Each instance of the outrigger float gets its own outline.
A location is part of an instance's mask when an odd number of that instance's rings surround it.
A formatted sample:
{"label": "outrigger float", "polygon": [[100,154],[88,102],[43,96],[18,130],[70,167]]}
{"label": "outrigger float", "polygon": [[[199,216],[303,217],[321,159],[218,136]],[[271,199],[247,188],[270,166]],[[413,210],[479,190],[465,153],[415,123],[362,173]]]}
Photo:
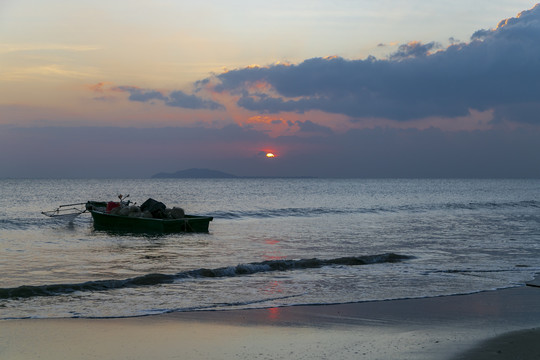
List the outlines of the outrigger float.
{"label": "outrigger float", "polygon": [[[175,207],[171,209],[168,208],[162,203],[150,198],[144,202],[141,206],[132,205],[130,201],[126,201],[127,196],[119,195],[120,202],[89,201],[84,203],[61,205],[55,210],[41,213],[47,216],[52,217],[62,217],[71,221],[84,212],[89,212],[92,216],[95,230],[119,231],[124,232],[161,233],[196,232],[208,232],[209,224],[213,217],[205,216],[187,215],[182,208]],[[84,209],[75,208],[84,204]]]}

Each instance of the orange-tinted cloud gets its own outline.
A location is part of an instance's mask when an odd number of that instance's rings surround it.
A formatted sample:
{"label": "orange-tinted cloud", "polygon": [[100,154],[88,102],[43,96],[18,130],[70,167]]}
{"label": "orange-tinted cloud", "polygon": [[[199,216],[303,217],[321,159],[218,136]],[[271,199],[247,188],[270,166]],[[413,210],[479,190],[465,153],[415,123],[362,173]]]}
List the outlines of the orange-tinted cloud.
{"label": "orange-tinted cloud", "polygon": [[94,84],[89,84],[85,86],[89,89],[89,90],[93,92],[102,93],[106,91],[107,89],[105,88],[113,83],[110,82],[101,82]]}

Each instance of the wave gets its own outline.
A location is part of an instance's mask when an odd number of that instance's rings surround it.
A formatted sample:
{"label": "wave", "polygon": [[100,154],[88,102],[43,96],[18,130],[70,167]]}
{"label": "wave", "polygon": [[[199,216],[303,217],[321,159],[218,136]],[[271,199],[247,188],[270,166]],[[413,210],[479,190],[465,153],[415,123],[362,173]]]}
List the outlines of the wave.
{"label": "wave", "polygon": [[347,209],[328,208],[320,207],[318,208],[290,208],[270,209],[239,211],[222,211],[214,212],[210,215],[216,218],[229,219],[254,218],[263,218],[286,217],[305,217],[332,214],[344,214],[351,213],[351,210]]}
{"label": "wave", "polygon": [[297,270],[317,268],[328,266],[351,266],[398,262],[413,258],[412,256],[402,255],[391,253],[384,254],[335,258],[333,259],[323,259],[271,260],[210,269],[204,268],[180,272],[176,274],[166,274],[154,273],[132,278],[120,280],[102,280],[73,284],[55,284],[36,286],[26,285],[13,288],[0,288],[0,299],[28,298],[42,296],[54,296],[79,292],[105,291],[126,288],[160,285],[174,282],[178,280],[204,278],[219,278],[241,276],[264,272]]}
{"label": "wave", "polygon": [[[471,211],[540,208],[540,201],[532,200],[523,200],[525,201],[507,202],[465,202],[425,204],[416,204],[363,207],[355,208],[317,207],[295,207],[268,209],[262,209],[230,211],[217,211],[211,212],[207,215],[212,216],[216,219],[231,220],[239,220],[249,218],[263,219],[268,218],[301,217],[313,217],[331,215],[378,214],[407,212],[412,213],[421,213],[433,211],[453,211],[458,210]],[[0,230],[27,230],[38,229],[46,226],[64,224],[64,220],[57,220],[43,217],[9,218],[0,218]],[[87,223],[90,218],[80,217],[75,219],[74,223],[78,224]]]}
{"label": "wave", "polygon": [[475,202],[426,204],[418,204],[395,206],[380,206],[357,208],[340,208],[322,207],[290,208],[268,209],[240,211],[217,211],[210,215],[217,219],[232,219],[255,218],[305,217],[314,217],[324,215],[357,214],[376,214],[406,212],[414,212],[414,213],[445,210],[467,210],[471,211],[482,210],[486,210],[526,208],[540,208],[540,201],[531,200],[527,201],[507,202]]}
{"label": "wave", "polygon": [[490,209],[520,208],[540,208],[540,201],[530,200],[528,201],[506,202],[481,202],[459,203],[451,203],[444,206],[449,209],[477,210]]}
{"label": "wave", "polygon": [[47,224],[46,219],[34,218],[26,218],[20,219],[8,218],[0,219],[0,229],[7,230],[28,230],[42,227]]}
{"label": "wave", "polygon": [[[70,223],[64,219],[56,218],[52,218],[41,216],[42,217],[22,218],[6,218],[0,219],[0,230],[16,230],[21,231],[41,229],[45,227],[58,226],[62,226]],[[88,223],[89,219],[85,219],[80,217],[74,220],[71,224],[81,224]]]}
{"label": "wave", "polygon": [[540,270],[540,268],[527,265],[515,265],[514,267],[505,269],[449,269],[431,270],[423,272],[425,275],[441,273],[444,274],[478,274],[493,273],[516,272],[530,272],[532,271],[536,273]]}

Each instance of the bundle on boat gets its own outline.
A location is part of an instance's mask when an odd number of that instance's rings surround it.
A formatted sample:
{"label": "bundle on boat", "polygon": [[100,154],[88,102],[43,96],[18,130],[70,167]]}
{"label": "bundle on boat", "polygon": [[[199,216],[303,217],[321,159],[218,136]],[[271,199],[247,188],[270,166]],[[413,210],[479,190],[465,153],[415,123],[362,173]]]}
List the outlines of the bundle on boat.
{"label": "bundle on boat", "polygon": [[112,230],[146,232],[183,232],[187,231],[202,232],[208,232],[209,223],[214,218],[207,216],[186,215],[182,208],[178,207],[169,208],[163,203],[150,198],[139,206],[132,204],[128,201],[123,201],[121,197],[119,202],[106,202],[90,201],[86,204],[86,208],[92,215],[94,222],[94,228],[100,230]]}
{"label": "bundle on boat", "polygon": [[121,202],[108,202],[106,208],[106,212],[114,215],[149,218],[164,219],[181,219],[185,217],[185,213],[183,209],[179,207],[167,208],[165,204],[150,198],[141,205],[141,206],[125,204]]}

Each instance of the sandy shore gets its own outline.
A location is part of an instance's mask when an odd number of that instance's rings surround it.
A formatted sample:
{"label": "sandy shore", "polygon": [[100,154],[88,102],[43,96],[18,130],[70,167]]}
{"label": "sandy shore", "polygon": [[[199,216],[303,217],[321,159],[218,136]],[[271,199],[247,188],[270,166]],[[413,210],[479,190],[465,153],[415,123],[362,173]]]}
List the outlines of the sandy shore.
{"label": "sandy shore", "polygon": [[521,287],[469,295],[320,306],[301,306],[253,310],[175,313],[165,315],[120,319],[69,319],[11,320],[0,321],[0,359],[246,359],[495,359],[540,359],[540,288]]}

